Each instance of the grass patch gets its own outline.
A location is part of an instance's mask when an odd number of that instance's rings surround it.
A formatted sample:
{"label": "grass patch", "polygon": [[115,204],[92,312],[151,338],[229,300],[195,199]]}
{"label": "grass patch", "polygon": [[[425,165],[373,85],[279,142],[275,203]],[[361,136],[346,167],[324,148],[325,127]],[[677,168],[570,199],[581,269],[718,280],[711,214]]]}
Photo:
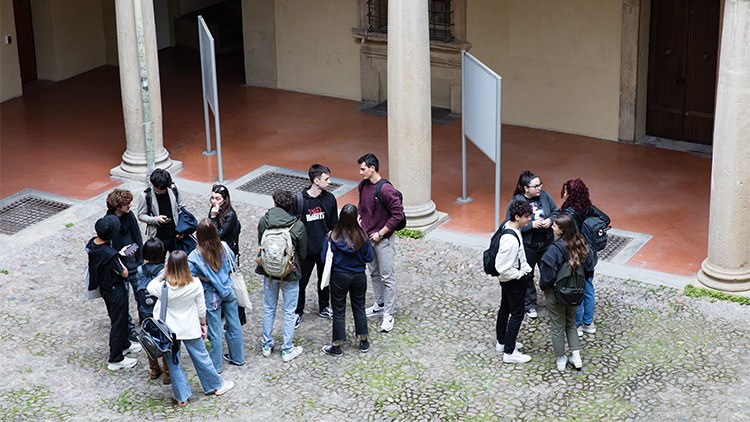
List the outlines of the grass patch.
{"label": "grass patch", "polygon": [[0,274],[7,275],[9,274],[9,270],[8,270],[4,268],[0,269]]}
{"label": "grass patch", "polygon": [[74,225],[74,223],[69,223],[71,222],[65,224],[66,229],[67,228],[72,228]]}
{"label": "grass patch", "polygon": [[713,302],[720,300],[734,302],[744,305],[750,305],[750,297],[740,296],[734,295],[727,293],[704,288],[687,285],[684,289],[684,295],[693,298],[706,298]]}
{"label": "grass patch", "polygon": [[398,237],[403,238],[408,238],[419,239],[423,237],[424,237],[424,233],[420,230],[404,228],[404,229],[400,230],[395,233]]}
{"label": "grass patch", "polygon": [[131,412],[135,411],[141,413],[146,412],[151,413],[155,410],[164,408],[166,403],[164,399],[157,398],[147,395],[137,396],[132,389],[127,389],[117,396],[111,405],[113,409],[120,413]]}

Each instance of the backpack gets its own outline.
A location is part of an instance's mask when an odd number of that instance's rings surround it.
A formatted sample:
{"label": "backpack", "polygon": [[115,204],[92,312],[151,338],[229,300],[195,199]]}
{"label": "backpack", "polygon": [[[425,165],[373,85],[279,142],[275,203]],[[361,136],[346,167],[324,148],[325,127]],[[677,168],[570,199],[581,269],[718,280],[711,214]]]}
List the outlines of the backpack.
{"label": "backpack", "polygon": [[[495,277],[501,275],[496,271],[495,262],[499,247],[500,239],[502,235],[510,233],[519,241],[519,247],[522,247],[520,239],[515,231],[509,228],[505,228],[506,220],[500,226],[491,239],[489,247],[483,253],[483,268],[485,273]],[[520,261],[517,266],[520,270]]]}
{"label": "backpack", "polygon": [[566,252],[564,251],[565,260],[557,275],[554,285],[554,293],[556,301],[561,305],[570,306],[577,306],[581,304],[583,300],[586,278],[583,267],[583,263],[579,264],[578,268],[574,271],[570,265]]}
{"label": "backpack", "polygon": [[293,225],[288,227],[281,227],[269,228],[265,230],[262,236],[259,248],[258,256],[256,260],[259,266],[261,266],[266,274],[270,277],[282,280],[294,270],[294,256],[295,252],[290,232]]}
{"label": "backpack", "polygon": [[[386,183],[390,184],[393,188],[393,186],[386,178],[381,178],[376,185],[376,189],[375,196],[376,200],[380,200],[386,210],[390,216],[390,211],[387,207],[381,196],[382,185]],[[402,219],[396,225],[393,229],[394,232],[405,228],[407,223],[405,214]],[[403,205],[403,194],[399,190],[394,187],[394,189],[402,205]],[[369,183],[366,179],[359,184],[358,188],[360,197],[365,183]]]}
{"label": "backpack", "polygon": [[610,228],[607,223],[598,216],[593,215],[584,219],[584,220],[581,226],[581,232],[584,237],[593,251],[598,252],[604,249],[607,243],[607,232]]}

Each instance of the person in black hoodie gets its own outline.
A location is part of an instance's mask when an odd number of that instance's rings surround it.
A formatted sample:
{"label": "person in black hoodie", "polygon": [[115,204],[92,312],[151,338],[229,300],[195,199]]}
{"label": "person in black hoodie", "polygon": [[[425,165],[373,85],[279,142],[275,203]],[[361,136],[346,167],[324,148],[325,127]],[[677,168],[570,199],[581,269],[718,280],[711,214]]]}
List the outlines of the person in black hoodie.
{"label": "person in black hoodie", "polygon": [[99,288],[102,297],[106,305],[111,324],[109,336],[109,350],[108,369],[113,371],[125,368],[133,368],[138,360],[124,356],[130,353],[135,353],[143,349],[138,343],[131,343],[128,337],[128,303],[125,282],[129,274],[121,259],[125,257],[126,245],[118,251],[111,246],[112,237],[121,229],[119,219],[113,215],[107,215],[95,222],[96,237],[91,238],[86,245],[86,250],[88,255],[89,291]]}
{"label": "person in black hoodie", "polygon": [[[112,242],[112,246],[116,251],[133,244],[138,245],[136,250],[127,254],[121,259],[128,270],[129,275],[125,287],[126,289],[131,288],[134,298],[138,287],[137,268],[143,263],[141,250],[143,246],[142,236],[135,216],[131,209],[133,198],[132,194],[129,190],[115,189],[107,196],[106,202],[108,210],[106,215],[114,215],[119,219],[120,227],[113,235]],[[136,342],[137,338],[135,327],[132,317],[128,314],[128,322],[129,340]]]}
{"label": "person in black hoodie", "polygon": [[308,189],[296,194],[295,199],[295,214],[305,226],[308,241],[307,256],[302,262],[297,306],[295,311],[296,315],[295,329],[301,324],[306,298],[306,288],[314,268],[317,268],[318,284],[317,289],[320,318],[332,319],[333,313],[330,304],[330,288],[319,289],[323,270],[323,261],[321,261],[321,247],[324,238],[336,225],[338,221],[338,210],[336,197],[328,191],[330,184],[330,168],[320,164],[313,164],[309,169],[308,173],[311,184]]}
{"label": "person in black hoodie", "polygon": [[357,218],[358,214],[357,207],[352,204],[347,204],[342,208],[340,219],[337,226],[331,231],[330,238],[326,236],[322,245],[321,260],[325,262],[330,240],[330,251],[333,255],[330,280],[331,299],[333,307],[332,344],[323,347],[322,351],[328,355],[339,356],[343,354],[340,347],[346,338],[345,322],[346,302],[347,292],[350,296],[352,312],[355,324],[355,332],[359,339],[359,348],[361,353],[366,353],[369,349],[367,318],[365,308],[365,298],[367,290],[367,277],[365,273],[366,264],[374,259],[374,252],[372,243],[367,235],[358,224]]}

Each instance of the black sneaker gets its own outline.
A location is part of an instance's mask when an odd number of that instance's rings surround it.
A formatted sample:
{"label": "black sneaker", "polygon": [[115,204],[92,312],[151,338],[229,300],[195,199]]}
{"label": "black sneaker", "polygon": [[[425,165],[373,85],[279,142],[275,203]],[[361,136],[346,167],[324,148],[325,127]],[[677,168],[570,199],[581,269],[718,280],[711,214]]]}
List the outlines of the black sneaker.
{"label": "black sneaker", "polygon": [[318,315],[322,318],[331,319],[333,318],[333,312],[331,308],[330,307],[326,307],[320,311]]}
{"label": "black sneaker", "polygon": [[301,324],[302,320],[302,314],[298,314],[296,318],[295,325],[295,329],[299,328]]}
{"label": "black sneaker", "polygon": [[366,339],[362,339],[364,340],[360,340],[359,347],[361,353],[366,353],[369,351],[370,345],[368,340]]}
{"label": "black sneaker", "polygon": [[322,347],[322,351],[326,354],[332,356],[339,357],[343,355],[343,353],[340,347],[339,346],[331,345],[327,345]]}

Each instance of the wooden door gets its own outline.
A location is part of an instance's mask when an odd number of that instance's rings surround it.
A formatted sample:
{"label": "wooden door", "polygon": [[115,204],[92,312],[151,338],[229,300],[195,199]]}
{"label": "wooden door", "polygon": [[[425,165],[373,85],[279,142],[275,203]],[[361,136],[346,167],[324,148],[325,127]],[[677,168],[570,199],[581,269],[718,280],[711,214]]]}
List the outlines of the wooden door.
{"label": "wooden door", "polygon": [[37,65],[35,56],[35,52],[31,14],[30,0],[13,0],[14,14],[19,61],[21,72],[22,85],[37,80]]}
{"label": "wooden door", "polygon": [[654,136],[711,145],[713,132],[720,15],[720,0],[653,0],[651,20],[649,74],[647,102],[647,133]]}

